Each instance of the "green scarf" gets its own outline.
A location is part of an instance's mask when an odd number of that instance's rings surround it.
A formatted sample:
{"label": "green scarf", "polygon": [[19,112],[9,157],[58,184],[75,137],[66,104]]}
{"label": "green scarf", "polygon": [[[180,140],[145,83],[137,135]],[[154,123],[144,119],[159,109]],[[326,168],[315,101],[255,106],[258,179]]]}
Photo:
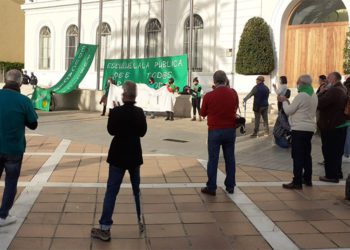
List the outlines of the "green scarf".
{"label": "green scarf", "polygon": [[312,96],[314,93],[314,88],[313,90],[312,86],[308,85],[301,85],[303,86],[298,87],[298,92],[300,93],[302,92],[308,94],[310,96]]}

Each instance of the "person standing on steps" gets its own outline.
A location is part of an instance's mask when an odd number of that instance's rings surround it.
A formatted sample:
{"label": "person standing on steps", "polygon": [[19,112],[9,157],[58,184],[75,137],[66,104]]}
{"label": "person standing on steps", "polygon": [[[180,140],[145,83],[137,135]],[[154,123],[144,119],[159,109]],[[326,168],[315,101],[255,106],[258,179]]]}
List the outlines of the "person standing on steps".
{"label": "person standing on steps", "polygon": [[258,76],[256,80],[256,86],[254,86],[250,93],[243,99],[243,102],[246,103],[248,99],[254,96],[253,108],[255,119],[255,124],[254,131],[251,137],[257,137],[258,135],[260,123],[260,117],[262,116],[264,123],[265,130],[264,135],[268,135],[269,133],[268,118],[268,108],[269,104],[268,102],[269,94],[270,92],[268,88],[264,83],[264,77],[262,76]]}

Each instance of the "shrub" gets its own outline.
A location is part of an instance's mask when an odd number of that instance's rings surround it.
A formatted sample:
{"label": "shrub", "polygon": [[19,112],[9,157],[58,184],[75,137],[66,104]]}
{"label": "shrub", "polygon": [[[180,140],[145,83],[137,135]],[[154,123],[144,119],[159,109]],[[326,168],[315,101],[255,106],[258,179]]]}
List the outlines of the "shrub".
{"label": "shrub", "polygon": [[240,39],[239,48],[237,54],[236,65],[236,69],[237,73],[247,75],[266,75],[272,72],[275,66],[273,49],[272,42],[270,37],[269,28],[268,24],[262,18],[258,17],[254,17],[249,20],[246,24]]}
{"label": "shrub", "polygon": [[13,69],[17,69],[21,71],[24,67],[24,64],[23,63],[13,62],[15,63],[11,62],[8,62],[0,61],[0,71],[4,72],[5,73],[9,70]]}

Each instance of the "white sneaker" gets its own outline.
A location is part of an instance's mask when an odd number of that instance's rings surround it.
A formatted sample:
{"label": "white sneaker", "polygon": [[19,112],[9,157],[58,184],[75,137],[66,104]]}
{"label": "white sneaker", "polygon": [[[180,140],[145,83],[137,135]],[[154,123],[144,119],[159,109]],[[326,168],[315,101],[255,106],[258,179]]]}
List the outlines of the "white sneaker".
{"label": "white sneaker", "polygon": [[0,218],[0,227],[6,226],[14,223],[18,220],[17,219],[15,216],[9,215],[4,219]]}

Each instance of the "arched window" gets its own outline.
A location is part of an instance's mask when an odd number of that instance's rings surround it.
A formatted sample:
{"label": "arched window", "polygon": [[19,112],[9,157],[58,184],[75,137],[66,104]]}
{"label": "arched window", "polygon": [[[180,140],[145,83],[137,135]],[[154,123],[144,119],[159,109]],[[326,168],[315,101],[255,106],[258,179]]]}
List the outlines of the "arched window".
{"label": "arched window", "polygon": [[136,50],[135,57],[138,58],[139,58],[140,55],[139,54],[140,50],[139,52],[140,46],[139,42],[140,28],[140,23],[138,23],[136,27],[136,34],[135,39],[136,37],[136,41],[135,45],[136,44],[135,48]]}
{"label": "arched window", "polygon": [[[110,51],[111,37],[111,28],[109,24],[105,22],[102,23],[101,36],[101,70],[103,70],[104,66],[104,60],[109,58]],[[98,27],[97,29],[96,36],[96,40],[98,40]],[[97,68],[97,60],[96,62],[96,70]]]}
{"label": "arched window", "polygon": [[[197,72],[201,72],[202,71],[203,63],[203,28],[204,26],[202,18],[198,15],[194,13],[193,20],[193,37],[192,58],[192,70]],[[185,20],[184,27],[184,53],[187,54],[189,53],[189,48],[190,26],[190,17],[189,17]]]}
{"label": "arched window", "polygon": [[161,25],[158,19],[150,19],[147,24],[145,30],[145,57],[156,57],[161,55],[161,48],[160,44],[161,34]]}
{"label": "arched window", "polygon": [[344,22],[348,21],[348,15],[347,10],[342,0],[331,0],[333,1],[325,0],[304,0],[294,11],[290,19],[289,24],[290,25],[311,24],[316,23],[339,22]]}
{"label": "arched window", "polygon": [[50,68],[50,64],[51,40],[51,33],[50,29],[46,26],[45,26],[40,30],[39,41],[39,69],[48,69]]}
{"label": "arched window", "polygon": [[66,35],[66,61],[65,65],[66,69],[67,69],[73,60],[77,49],[78,43],[78,32],[79,34],[78,27],[75,25],[70,25],[67,30]]}

